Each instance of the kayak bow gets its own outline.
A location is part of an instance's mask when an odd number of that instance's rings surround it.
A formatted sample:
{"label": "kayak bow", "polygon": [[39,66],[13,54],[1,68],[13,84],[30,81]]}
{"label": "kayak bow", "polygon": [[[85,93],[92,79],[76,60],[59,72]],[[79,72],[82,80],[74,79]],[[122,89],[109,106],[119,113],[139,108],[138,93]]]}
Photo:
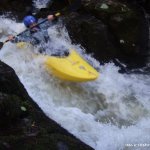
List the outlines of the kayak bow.
{"label": "kayak bow", "polygon": [[45,63],[46,69],[54,75],[59,78],[63,80],[75,82],[82,82],[91,81],[97,79],[99,75],[99,73],[76,52],[75,50],[71,49],[71,51],[69,55],[65,57],[59,57],[49,56],[45,56],[47,57]]}

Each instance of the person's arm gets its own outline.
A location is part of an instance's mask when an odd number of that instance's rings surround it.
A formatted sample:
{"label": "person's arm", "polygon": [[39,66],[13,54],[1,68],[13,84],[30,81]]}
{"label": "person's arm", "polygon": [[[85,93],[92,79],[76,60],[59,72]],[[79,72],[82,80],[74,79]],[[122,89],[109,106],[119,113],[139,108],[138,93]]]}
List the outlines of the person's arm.
{"label": "person's arm", "polygon": [[31,38],[30,34],[28,33],[30,32],[26,33],[25,33],[21,35],[17,36],[10,35],[8,36],[8,40],[12,42],[12,43],[25,42],[30,42]]}
{"label": "person's arm", "polygon": [[[48,21],[40,25],[40,27],[44,29],[48,29],[53,23],[52,21],[55,21],[56,17],[53,15],[48,15],[47,18]],[[43,19],[39,19],[39,24],[42,20]]]}
{"label": "person's arm", "polygon": [[17,43],[20,42],[18,37],[12,36],[14,35],[9,35],[8,38],[9,41],[13,43]]}

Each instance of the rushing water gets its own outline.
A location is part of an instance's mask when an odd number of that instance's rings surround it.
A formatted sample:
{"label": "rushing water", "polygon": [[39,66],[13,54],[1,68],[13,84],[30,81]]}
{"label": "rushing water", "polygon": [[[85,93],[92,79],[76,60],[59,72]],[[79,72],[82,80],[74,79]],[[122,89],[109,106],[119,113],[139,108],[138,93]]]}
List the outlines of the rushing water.
{"label": "rushing water", "polygon": [[45,8],[48,3],[49,2],[52,0],[41,0],[43,1],[39,0],[33,0],[33,3],[35,7],[40,9],[41,8]]}
{"label": "rushing water", "polygon": [[[72,45],[69,37],[65,28],[59,28],[62,26],[56,25],[48,29],[51,40],[51,50],[54,51],[63,47],[72,47],[77,49],[79,53],[91,63],[94,67],[99,68],[100,76],[96,81],[85,83],[72,83],[60,81],[45,70],[44,63],[45,59],[46,58],[34,55],[35,50],[31,45],[27,45],[22,49],[9,42],[5,44],[0,53],[0,59],[9,65],[14,68],[22,83],[23,83],[29,94],[45,113],[48,116],[56,121],[69,131],[86,143],[93,147],[94,149],[99,150],[137,149],[150,149],[150,75],[139,74],[122,74],[118,73],[118,68],[112,63],[108,63],[102,66],[92,57],[82,52],[82,50],[79,45]],[[18,33],[24,30],[24,26],[11,20],[3,18],[5,19],[0,19],[0,40],[2,41],[6,40],[6,35],[11,34]],[[142,144],[140,145],[131,145],[133,144]]]}

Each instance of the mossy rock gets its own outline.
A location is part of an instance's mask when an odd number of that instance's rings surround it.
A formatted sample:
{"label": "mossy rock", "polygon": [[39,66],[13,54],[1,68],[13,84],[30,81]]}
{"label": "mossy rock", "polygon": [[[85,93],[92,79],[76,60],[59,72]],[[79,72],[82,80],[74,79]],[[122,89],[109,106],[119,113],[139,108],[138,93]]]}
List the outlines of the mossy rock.
{"label": "mossy rock", "polygon": [[20,119],[24,117],[28,114],[28,107],[18,96],[12,95],[11,96],[3,94],[0,94],[0,117],[3,121],[0,122],[0,126],[6,127],[10,126],[16,122]]}

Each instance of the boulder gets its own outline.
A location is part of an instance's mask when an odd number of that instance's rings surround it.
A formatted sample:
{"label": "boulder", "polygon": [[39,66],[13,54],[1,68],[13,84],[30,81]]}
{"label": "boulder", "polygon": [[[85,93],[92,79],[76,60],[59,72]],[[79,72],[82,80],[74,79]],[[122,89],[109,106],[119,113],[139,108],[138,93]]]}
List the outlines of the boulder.
{"label": "boulder", "polygon": [[102,62],[106,62],[112,60],[115,58],[119,59],[130,67],[140,67],[145,65],[146,57],[148,53],[149,33],[149,29],[147,20],[143,11],[132,7],[126,3],[120,2],[116,0],[115,1],[109,0],[101,0],[103,1],[95,0],[82,0],[82,6],[80,10],[77,14],[72,14],[66,17],[65,22],[66,22],[66,26],[72,38],[73,42],[80,43],[89,53],[93,52],[95,58]]}
{"label": "boulder", "polygon": [[148,0],[131,0],[133,1],[129,0],[118,0],[121,2],[125,2],[131,4],[132,6],[141,7],[148,13],[150,14],[150,1]]}
{"label": "boulder", "polygon": [[32,1],[30,0],[1,0],[0,3],[0,13],[1,15],[4,14],[9,17],[11,17],[19,20],[22,21],[22,19],[25,15],[29,13],[29,12],[32,8]]}
{"label": "boulder", "polygon": [[111,33],[108,30],[108,26],[104,24],[101,20],[97,19],[96,17],[89,14],[87,14],[81,15],[77,13],[73,13],[66,17],[68,19],[65,19],[67,29],[68,29],[70,36],[71,37],[73,42],[81,44],[86,49],[88,53],[93,53],[94,57],[99,60],[100,60],[101,63],[109,60],[116,57],[118,52],[113,41],[115,40]]}
{"label": "boulder", "polygon": [[31,98],[20,81],[12,68],[0,61],[0,149],[3,150],[11,149],[12,150],[27,150],[31,149],[42,150],[48,149],[67,150],[69,149],[74,150],[78,149],[79,150],[92,150],[92,148],[82,142],[54,121],[47,117],[35,102]]}

